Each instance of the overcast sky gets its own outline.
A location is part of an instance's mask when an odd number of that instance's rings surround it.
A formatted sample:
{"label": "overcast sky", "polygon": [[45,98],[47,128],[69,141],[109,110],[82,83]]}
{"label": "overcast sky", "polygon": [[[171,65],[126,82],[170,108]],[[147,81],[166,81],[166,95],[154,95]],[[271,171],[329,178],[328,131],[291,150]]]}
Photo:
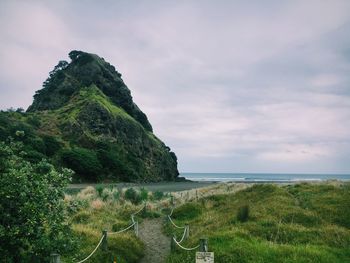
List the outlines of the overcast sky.
{"label": "overcast sky", "polygon": [[41,88],[42,83],[59,60],[68,59],[68,52],[75,49],[98,54],[115,66],[132,92],[134,100],[147,115],[157,135],[177,153],[180,172],[259,172],[312,173],[350,173],[350,1],[202,1],[30,1],[0,1],[0,108],[19,107],[27,108],[31,103],[34,92]]}

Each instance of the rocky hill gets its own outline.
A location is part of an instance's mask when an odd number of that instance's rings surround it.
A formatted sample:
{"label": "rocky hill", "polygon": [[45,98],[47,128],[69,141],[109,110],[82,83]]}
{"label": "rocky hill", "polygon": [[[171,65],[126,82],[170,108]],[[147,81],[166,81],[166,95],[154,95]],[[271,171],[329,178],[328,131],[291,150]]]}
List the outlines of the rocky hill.
{"label": "rocky hill", "polygon": [[68,167],[76,171],[76,181],[152,181],[175,180],[178,175],[176,155],[161,141],[152,132],[152,127],[146,116],[133,101],[130,91],[115,68],[99,56],[81,51],[73,51],[68,54],[72,62],[60,61],[43,85],[43,89],[36,92],[33,103],[26,112],[16,111],[0,112],[0,140],[6,140],[9,136],[24,143],[28,159],[35,161],[43,158],[48,158],[56,165],[60,167]]}

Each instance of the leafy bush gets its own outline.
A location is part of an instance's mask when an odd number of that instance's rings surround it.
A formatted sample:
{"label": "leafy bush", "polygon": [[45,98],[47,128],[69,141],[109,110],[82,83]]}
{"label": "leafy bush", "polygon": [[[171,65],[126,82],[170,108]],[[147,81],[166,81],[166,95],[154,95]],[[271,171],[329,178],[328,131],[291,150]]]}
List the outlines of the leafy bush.
{"label": "leafy bush", "polygon": [[7,144],[0,142],[0,170],[1,174],[0,179],[0,212],[1,216],[0,225],[0,251],[1,257],[9,262],[42,262],[48,260],[48,255],[53,251],[64,251],[71,246],[68,227],[63,224],[64,220],[64,208],[63,204],[64,190],[71,176],[71,172],[64,168],[61,173],[55,170],[54,167],[45,161],[41,161],[37,164],[33,164],[23,159],[21,144],[11,142]]}
{"label": "leafy bush", "polygon": [[119,191],[115,190],[113,192],[113,196],[114,200],[118,201],[120,199],[120,195]]}
{"label": "leafy bush", "polygon": [[130,201],[134,204],[138,204],[142,202],[140,194],[136,192],[133,188],[128,188],[125,193],[125,199]]}
{"label": "leafy bush", "polygon": [[244,222],[248,221],[249,215],[249,206],[247,205],[243,205],[239,207],[237,212],[237,216],[236,216],[238,221],[240,222]]}
{"label": "leafy bush", "polygon": [[102,193],[104,188],[104,186],[100,184],[99,184],[95,186],[95,188],[97,192],[99,197],[102,197]]}
{"label": "leafy bush", "polygon": [[43,141],[46,147],[46,155],[48,156],[52,156],[62,148],[62,146],[60,142],[56,139],[56,137],[48,135],[46,135],[43,137]]}
{"label": "leafy bush", "polygon": [[153,194],[153,198],[156,200],[160,200],[164,197],[164,193],[161,191],[155,191]]}
{"label": "leafy bush", "polygon": [[142,187],[140,190],[140,196],[142,201],[144,201],[148,199],[148,191],[144,188]]}
{"label": "leafy bush", "polygon": [[71,150],[64,150],[61,154],[61,159],[64,165],[73,170],[78,174],[85,177],[90,180],[96,180],[100,173],[102,169],[102,167],[97,157],[95,152],[84,148],[75,148]]}

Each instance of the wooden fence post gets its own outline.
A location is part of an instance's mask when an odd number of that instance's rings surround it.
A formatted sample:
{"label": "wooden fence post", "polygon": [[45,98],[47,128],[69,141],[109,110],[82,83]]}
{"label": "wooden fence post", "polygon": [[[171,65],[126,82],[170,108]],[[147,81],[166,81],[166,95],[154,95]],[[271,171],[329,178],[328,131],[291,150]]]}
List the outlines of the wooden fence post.
{"label": "wooden fence post", "polygon": [[202,238],[201,240],[200,238],[200,244],[199,251],[202,252],[208,252],[208,240],[206,238]]}
{"label": "wooden fence post", "polygon": [[171,252],[174,252],[176,249],[176,245],[174,239],[175,238],[176,240],[176,237],[174,233],[171,238]]}
{"label": "wooden fence post", "polygon": [[185,225],[186,229],[186,231],[185,238],[188,239],[189,237],[189,232],[190,228],[189,230],[189,225]]}
{"label": "wooden fence post", "polygon": [[62,262],[60,260],[60,255],[56,253],[51,253],[50,256],[50,263],[58,263]]}
{"label": "wooden fence post", "polygon": [[145,202],[144,207],[142,211],[143,217],[145,217],[147,212],[147,202]]}
{"label": "wooden fence post", "polygon": [[107,230],[103,230],[102,232],[103,236],[102,245],[102,250],[106,251],[108,247],[107,240]]}
{"label": "wooden fence post", "polygon": [[138,238],[138,221],[136,221],[134,227],[135,234]]}

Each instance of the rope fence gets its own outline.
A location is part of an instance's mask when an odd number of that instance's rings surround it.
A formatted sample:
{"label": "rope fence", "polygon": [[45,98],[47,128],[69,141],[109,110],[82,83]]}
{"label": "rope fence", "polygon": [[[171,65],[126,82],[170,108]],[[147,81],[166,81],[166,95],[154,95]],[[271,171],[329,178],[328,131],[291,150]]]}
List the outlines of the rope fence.
{"label": "rope fence", "polygon": [[[177,243],[181,243],[185,238],[188,231],[188,227],[186,226],[183,233],[182,237],[179,242],[178,240]],[[188,238],[188,235],[187,236]]]}
{"label": "rope fence", "polygon": [[[107,250],[107,233],[110,235],[117,234],[119,234],[128,230],[134,227],[135,235],[138,236],[138,221],[135,221],[135,216],[141,212],[142,211],[146,212],[146,202],[138,211],[132,214],[131,215],[131,219],[132,223],[128,226],[125,228],[118,231],[112,232],[108,232],[105,230],[101,231],[103,232],[102,236],[97,245],[91,253],[85,258],[77,263],[81,263],[85,262],[94,255],[97,250],[101,245],[102,243],[104,251],[105,250]],[[60,255],[56,253],[51,253],[50,258],[50,262],[53,263],[61,263],[60,259]]]}
{"label": "rope fence", "polygon": [[107,235],[105,234],[103,234],[98,244],[95,248],[90,254],[89,256],[88,256],[84,259],[76,263],[82,263],[89,259],[97,250],[102,243],[106,236],[107,238]]}
{"label": "rope fence", "polygon": [[118,234],[126,231],[133,227],[136,223],[135,221],[134,223],[133,223],[127,227],[121,230],[114,232],[108,232],[109,235]]}
{"label": "rope fence", "polygon": [[169,215],[168,216],[169,221],[173,224],[173,226],[179,229],[184,229],[185,227],[186,226],[181,227],[183,226],[179,226],[175,224]]}
{"label": "rope fence", "polygon": [[183,246],[178,242],[176,241],[175,237],[173,237],[173,241],[181,248],[184,250],[189,251],[195,250],[199,248],[200,246],[201,245],[194,246],[196,247],[188,248],[187,248]]}
{"label": "rope fence", "polygon": [[200,239],[198,245],[194,247],[186,247],[181,244],[184,240],[189,238],[189,225],[181,226],[177,225],[172,219],[171,217],[173,213],[174,209],[174,207],[173,207],[170,213],[167,217],[169,221],[175,228],[180,229],[184,229],[181,239],[179,241],[177,240],[175,234],[171,239],[171,251],[175,251],[176,247],[176,246],[186,251],[191,251],[199,249],[200,252],[208,252],[208,240],[204,238]]}

